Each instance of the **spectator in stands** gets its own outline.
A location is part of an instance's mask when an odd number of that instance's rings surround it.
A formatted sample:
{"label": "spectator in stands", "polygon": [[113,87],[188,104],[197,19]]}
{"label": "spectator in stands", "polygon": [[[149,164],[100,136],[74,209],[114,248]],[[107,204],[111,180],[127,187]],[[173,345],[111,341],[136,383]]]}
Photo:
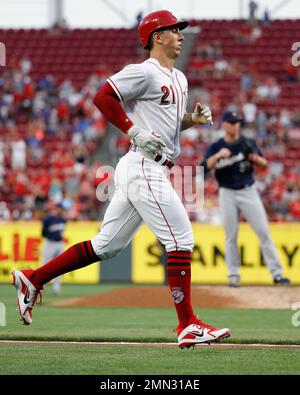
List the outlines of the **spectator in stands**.
{"label": "spectator in stands", "polygon": [[72,127],[72,144],[77,145],[81,144],[83,141],[83,132],[84,134],[83,122],[82,117],[76,117],[74,120]]}
{"label": "spectator in stands", "polygon": [[79,145],[75,147],[75,148],[73,156],[74,156],[74,160],[75,160],[73,169],[75,173],[75,174],[79,175],[84,171],[87,169],[87,164],[88,152],[85,146],[83,145]]}
{"label": "spectator in stands", "polygon": [[214,48],[209,43],[205,43],[207,44],[202,45],[196,49],[196,54],[199,58],[203,60],[214,59]]}
{"label": "spectator in stands", "polygon": [[266,127],[266,121],[267,119],[266,114],[263,110],[259,110],[257,113],[256,120],[256,124],[257,136],[258,138],[262,138],[266,137],[266,132],[267,134]]}
{"label": "spectator in stands", "polygon": [[24,170],[26,166],[26,144],[19,133],[14,129],[11,133],[12,133],[11,148],[11,165],[12,169],[20,169]]}
{"label": "spectator in stands", "polygon": [[230,66],[226,59],[217,59],[214,64],[214,76],[219,79],[224,77],[229,71],[229,68]]}
{"label": "spectator in stands", "polygon": [[6,145],[2,140],[1,135],[0,138],[0,184],[1,186],[1,169],[3,169],[2,171],[5,172],[5,157]]}
{"label": "spectator in stands", "polygon": [[17,171],[14,185],[15,189],[14,192],[16,196],[16,202],[24,202],[26,193],[27,193],[27,185],[29,184],[28,179],[24,173],[22,172],[18,172]]}
{"label": "spectator in stands", "polygon": [[21,71],[24,76],[29,74],[31,70],[32,66],[32,62],[31,61],[27,55],[26,55],[22,57],[19,64],[20,66]]}
{"label": "spectator in stands", "polygon": [[139,11],[136,16],[134,28],[137,28],[143,18],[143,12],[141,11]]}
{"label": "spectator in stands", "polygon": [[251,28],[249,25],[245,25],[237,29],[231,31],[231,35],[235,38],[238,43],[249,43],[251,40]]}
{"label": "spectator in stands", "polygon": [[0,222],[6,222],[10,220],[11,218],[11,214],[9,208],[7,207],[7,203],[3,201],[0,201]]}
{"label": "spectator in stands", "polygon": [[40,130],[36,122],[37,121],[33,121],[28,123],[28,134],[26,140],[26,144],[28,149],[28,153],[31,158],[35,160],[37,160],[41,159],[42,155],[42,139],[41,128]]}
{"label": "spectator in stands", "polygon": [[276,101],[279,95],[281,90],[275,79],[272,77],[267,77],[264,82],[258,82],[257,85],[255,92],[256,94],[257,100],[261,102],[262,101],[269,100]]}
{"label": "spectator in stands", "polygon": [[259,25],[257,23],[256,25],[252,27],[251,32],[250,39],[251,43],[255,43],[255,41],[259,39],[262,35],[262,31]]}
{"label": "spectator in stands", "polygon": [[256,104],[252,101],[249,101],[249,100],[244,103],[242,108],[244,120],[246,126],[254,128],[255,124],[256,116],[257,112],[257,108]]}
{"label": "spectator in stands", "polygon": [[213,49],[213,57],[216,59],[218,59],[222,57],[223,55],[223,51],[221,43],[219,40],[215,40],[217,41],[214,41],[212,45]]}
{"label": "spectator in stands", "polygon": [[256,13],[257,15],[258,6],[257,2],[253,0],[250,0],[248,4],[249,14],[248,20],[251,24],[252,23],[256,22],[257,18]]}
{"label": "spectator in stands", "polygon": [[269,10],[266,8],[265,8],[262,21],[264,27],[265,27],[269,26],[270,22],[270,17]]}
{"label": "spectator in stands", "polygon": [[50,201],[57,203],[61,201],[63,196],[62,187],[62,181],[58,178],[57,174],[58,173],[54,174],[50,184],[48,195]]}
{"label": "spectator in stands", "polygon": [[61,18],[52,25],[52,26],[48,31],[50,35],[59,35],[62,33],[66,32],[69,28],[68,24],[65,18]]}
{"label": "spectator in stands", "polygon": [[283,63],[283,65],[284,79],[289,82],[298,82],[300,79],[300,72],[298,68],[293,66],[292,62],[290,57],[286,57],[286,58]]}
{"label": "spectator in stands", "polygon": [[234,30],[230,33],[236,38],[236,40],[240,43],[248,44],[253,43],[262,36],[262,31],[259,25],[257,24],[250,26],[246,24],[236,30]]}
{"label": "spectator in stands", "polygon": [[5,183],[5,168],[4,166],[0,164],[0,188],[4,188],[3,187]]}
{"label": "spectator in stands", "polygon": [[247,71],[241,75],[240,84],[240,86],[241,90],[247,92],[252,89],[253,85],[253,77],[251,73]]}
{"label": "spectator in stands", "polygon": [[284,108],[280,111],[279,118],[279,125],[280,125],[285,128],[288,129],[292,127],[293,127],[292,118],[292,112],[289,110],[285,108]]}
{"label": "spectator in stands", "polygon": [[88,175],[87,173],[83,173],[81,177],[80,183],[79,194],[79,200],[81,203],[85,203],[92,199],[95,195],[95,189],[92,184],[91,180]]}
{"label": "spectator in stands", "polygon": [[286,189],[284,192],[283,196],[283,200],[284,200],[289,203],[299,199],[300,198],[299,187],[294,180],[290,179],[291,180],[287,180]]}
{"label": "spectator in stands", "polygon": [[80,179],[78,175],[75,171],[71,171],[71,172],[66,178],[64,183],[64,187],[67,194],[69,196],[74,200],[77,198],[79,189],[80,187]]}
{"label": "spectator in stands", "polygon": [[290,204],[290,211],[292,215],[292,218],[296,219],[294,220],[299,220],[300,218],[300,199],[299,199],[292,201]]}
{"label": "spectator in stands", "polygon": [[34,195],[34,201],[35,209],[38,210],[42,211],[45,203],[48,201],[48,196],[45,192],[40,185],[35,185],[32,185],[32,191]]}

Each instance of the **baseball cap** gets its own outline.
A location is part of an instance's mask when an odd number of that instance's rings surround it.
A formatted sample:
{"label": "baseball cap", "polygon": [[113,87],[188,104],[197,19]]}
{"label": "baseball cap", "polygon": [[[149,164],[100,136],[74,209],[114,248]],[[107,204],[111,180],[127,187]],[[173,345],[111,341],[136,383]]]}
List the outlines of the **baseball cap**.
{"label": "baseball cap", "polygon": [[233,111],[226,111],[223,115],[222,121],[225,122],[242,122],[243,119],[237,112]]}

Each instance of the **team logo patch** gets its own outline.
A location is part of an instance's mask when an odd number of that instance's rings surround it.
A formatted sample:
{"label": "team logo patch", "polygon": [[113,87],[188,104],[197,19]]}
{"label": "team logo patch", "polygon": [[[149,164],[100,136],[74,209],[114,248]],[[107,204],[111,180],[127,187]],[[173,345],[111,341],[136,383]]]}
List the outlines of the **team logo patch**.
{"label": "team logo patch", "polygon": [[175,304],[178,304],[182,302],[185,296],[183,291],[181,287],[173,287],[172,290],[172,298]]}
{"label": "team logo patch", "polygon": [[156,137],[161,137],[160,134],[155,131],[152,131],[152,135],[154,135]]}

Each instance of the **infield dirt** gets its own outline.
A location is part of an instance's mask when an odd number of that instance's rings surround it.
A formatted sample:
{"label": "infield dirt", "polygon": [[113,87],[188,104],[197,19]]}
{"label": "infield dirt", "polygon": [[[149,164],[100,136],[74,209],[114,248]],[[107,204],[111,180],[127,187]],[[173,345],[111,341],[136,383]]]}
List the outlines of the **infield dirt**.
{"label": "infield dirt", "polygon": [[[300,302],[300,287],[281,286],[259,286],[247,286],[236,288],[232,288],[225,286],[192,286],[192,300],[194,307],[211,308],[221,308],[219,307],[232,308],[279,309],[290,309],[293,303]],[[50,304],[57,306],[78,306],[101,307],[139,307],[162,308],[169,308],[173,306],[170,296],[170,292],[167,286],[130,286],[117,289],[99,294],[57,301]]]}

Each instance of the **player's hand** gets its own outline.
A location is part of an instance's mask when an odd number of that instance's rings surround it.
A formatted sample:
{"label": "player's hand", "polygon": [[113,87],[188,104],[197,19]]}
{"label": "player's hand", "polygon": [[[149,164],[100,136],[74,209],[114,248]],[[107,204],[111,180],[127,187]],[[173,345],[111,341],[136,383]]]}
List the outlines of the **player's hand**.
{"label": "player's hand", "polygon": [[259,155],[255,153],[250,153],[248,157],[250,161],[254,163],[256,165],[262,168],[265,168],[267,165],[267,160]]}
{"label": "player's hand", "polygon": [[217,155],[216,153],[218,159],[227,158],[229,158],[231,155],[231,151],[228,149],[226,148],[222,148],[218,151]]}
{"label": "player's hand", "polygon": [[156,157],[156,154],[161,153],[162,149],[167,145],[161,140],[161,136],[156,132],[141,129],[134,125],[127,131],[127,133],[133,143],[141,148],[148,154],[152,157]]}
{"label": "player's hand", "polygon": [[261,157],[257,154],[256,153],[252,153],[248,155],[248,158],[253,162],[257,162],[259,161]]}
{"label": "player's hand", "polygon": [[201,105],[200,103],[197,103],[195,107],[194,111],[192,114],[192,121],[196,124],[209,124],[213,125],[212,116],[212,115],[211,111],[209,107],[205,105]]}

